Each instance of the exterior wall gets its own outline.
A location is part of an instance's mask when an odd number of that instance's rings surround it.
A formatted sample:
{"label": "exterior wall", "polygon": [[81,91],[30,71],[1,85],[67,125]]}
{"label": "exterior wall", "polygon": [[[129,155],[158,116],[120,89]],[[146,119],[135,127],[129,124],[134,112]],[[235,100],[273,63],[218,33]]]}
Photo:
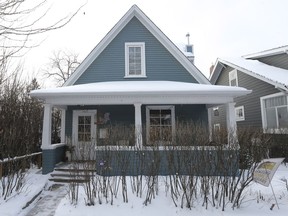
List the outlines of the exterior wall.
{"label": "exterior wall", "polygon": [[[118,123],[130,125],[130,124],[134,124],[134,114],[135,110],[133,105],[122,105],[117,106],[103,105],[99,106],[95,105],[96,106],[69,106],[66,112],[66,136],[71,137],[72,133],[72,127],[73,121],[72,123],[73,117],[73,110],[87,110],[92,109],[97,110],[97,115],[105,113],[110,113],[110,122],[108,123],[116,124]],[[142,108],[142,115],[145,113]]]}
{"label": "exterior wall", "polygon": [[133,150],[129,151],[125,150],[124,151],[120,150],[116,151],[111,150],[107,151],[104,150],[100,151],[96,151],[96,169],[98,174],[106,176],[126,176],[145,175],[149,176],[162,175],[174,175],[207,176],[234,176],[238,175],[238,151],[236,150],[193,150],[179,150],[175,149],[173,150],[155,150],[151,151],[147,150],[139,151]]}
{"label": "exterior wall", "polygon": [[[82,76],[77,80],[75,84],[81,84],[94,82],[113,81],[145,80],[149,81],[156,80],[179,81],[197,83],[197,82],[191,75],[171,54],[141,23],[138,19],[134,17],[115,38],[98,57],[88,68]],[[125,74],[125,42],[145,42],[146,74],[148,78],[124,78]]]}
{"label": "exterior wall", "polygon": [[[259,61],[264,63],[270,65],[284,69],[288,70],[288,54],[281,54],[277,55],[271,56],[261,58],[257,58],[258,61],[259,59]],[[288,77],[288,74],[287,75]]]}
{"label": "exterior wall", "polygon": [[[97,109],[97,116],[106,113],[110,113],[110,120],[109,124],[117,124],[134,125],[135,121],[134,117],[135,113],[134,105],[98,105],[93,106],[69,106],[66,112],[66,136],[72,138],[72,129],[73,121],[72,123],[73,115],[73,110],[81,110]],[[183,121],[187,122],[188,121],[192,121],[198,123],[200,123],[205,126],[206,124],[208,127],[208,115],[207,110],[205,105],[198,105],[175,105],[175,120],[179,122]],[[146,121],[146,106],[150,105],[142,105],[141,109],[143,129],[143,133],[145,133]],[[103,125],[99,125],[100,128]]]}
{"label": "exterior wall", "polygon": [[[267,83],[255,78],[240,71],[237,71],[238,81],[238,86],[243,87],[247,89],[252,90],[252,93],[245,96],[236,98],[235,101],[236,102],[235,107],[244,106],[245,120],[236,122],[238,126],[245,126],[262,127],[261,109],[260,102],[260,97],[267,95],[273,94],[279,92],[273,85]],[[217,80],[216,85],[229,85],[229,72],[233,70],[234,68],[227,66],[222,72]],[[220,113],[220,119],[217,120],[221,122],[221,124],[225,124],[225,114]],[[219,111],[223,112],[225,109]],[[215,119],[212,120],[215,121]]]}
{"label": "exterior wall", "polygon": [[63,146],[53,149],[48,149],[42,150],[42,174],[46,174],[51,172],[53,171],[56,164],[64,160],[65,150],[65,146]]}

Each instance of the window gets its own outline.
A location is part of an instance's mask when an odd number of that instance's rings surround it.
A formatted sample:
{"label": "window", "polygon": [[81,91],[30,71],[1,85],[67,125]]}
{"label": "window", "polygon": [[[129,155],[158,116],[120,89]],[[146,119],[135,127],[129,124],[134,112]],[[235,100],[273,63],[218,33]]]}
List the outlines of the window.
{"label": "window", "polygon": [[235,109],[236,121],[241,121],[245,120],[244,107],[245,106],[239,106],[241,107],[236,107]]}
{"label": "window", "polygon": [[213,127],[214,132],[219,132],[221,128],[220,129],[220,124],[218,123],[216,124],[214,124]]}
{"label": "window", "polygon": [[281,93],[280,94],[276,94],[264,97],[261,98],[262,117],[263,127],[268,130],[273,131],[281,129],[288,129],[288,96]]}
{"label": "window", "polygon": [[213,115],[215,116],[219,116],[219,107],[214,107],[213,110]]}
{"label": "window", "polygon": [[145,60],[145,43],[141,42],[143,43],[125,43],[125,77],[146,77]]}
{"label": "window", "polygon": [[237,71],[236,69],[229,72],[229,85],[232,86],[238,86],[238,82]]}
{"label": "window", "polygon": [[147,106],[146,109],[147,134],[147,141],[148,145],[168,145],[172,143],[174,131],[175,131],[175,117],[174,106]]}

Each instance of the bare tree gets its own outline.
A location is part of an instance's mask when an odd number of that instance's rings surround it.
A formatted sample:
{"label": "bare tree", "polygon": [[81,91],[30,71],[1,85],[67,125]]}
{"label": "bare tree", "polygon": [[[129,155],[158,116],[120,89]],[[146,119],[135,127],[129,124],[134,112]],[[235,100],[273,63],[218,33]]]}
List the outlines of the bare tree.
{"label": "bare tree", "polygon": [[[22,50],[26,48],[31,48],[38,45],[32,43],[31,38],[32,36],[37,35],[60,28],[64,26],[71,21],[71,20],[79,11],[83,6],[79,7],[74,13],[66,15],[56,21],[52,22],[48,22],[47,18],[51,8],[47,3],[47,0],[0,0],[0,18],[1,22],[0,27],[0,50],[5,50],[5,52],[1,51],[0,55],[0,59],[1,63],[5,58],[17,55]],[[42,24],[47,22],[51,24]]]}
{"label": "bare tree", "polygon": [[50,61],[47,69],[44,69],[44,73],[48,78],[52,78],[56,81],[59,86],[63,85],[66,81],[80,64],[80,62],[78,59],[79,54],[74,53],[71,51],[67,51],[59,50],[53,52],[53,56],[50,59]]}

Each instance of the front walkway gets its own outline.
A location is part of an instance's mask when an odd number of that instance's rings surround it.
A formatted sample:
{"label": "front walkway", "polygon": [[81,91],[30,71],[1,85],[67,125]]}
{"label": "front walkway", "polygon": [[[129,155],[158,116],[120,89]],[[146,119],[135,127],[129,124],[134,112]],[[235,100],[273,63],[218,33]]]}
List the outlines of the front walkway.
{"label": "front walkway", "polygon": [[64,198],[68,192],[67,185],[59,184],[53,184],[48,191],[44,191],[40,196],[40,197],[34,207],[30,210],[26,216],[54,216],[56,210],[62,198]]}

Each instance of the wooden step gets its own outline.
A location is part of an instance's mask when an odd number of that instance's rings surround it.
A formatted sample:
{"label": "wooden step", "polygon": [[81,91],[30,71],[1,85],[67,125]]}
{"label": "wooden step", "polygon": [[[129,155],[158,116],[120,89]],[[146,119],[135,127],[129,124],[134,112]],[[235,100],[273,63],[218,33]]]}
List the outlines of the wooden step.
{"label": "wooden step", "polygon": [[69,177],[67,178],[71,177],[69,178],[74,177],[74,178],[77,177],[85,177],[83,178],[88,177],[92,177],[95,175],[85,174],[73,174],[59,173],[51,173],[51,175],[50,173],[51,177]]}
{"label": "wooden step", "polygon": [[72,173],[77,172],[96,172],[96,169],[79,169],[65,168],[55,168],[54,171],[65,172],[74,172]]}
{"label": "wooden step", "polygon": [[89,179],[76,179],[66,178],[68,179],[60,178],[52,178],[48,180],[51,181],[61,183],[84,183],[89,182]]}

